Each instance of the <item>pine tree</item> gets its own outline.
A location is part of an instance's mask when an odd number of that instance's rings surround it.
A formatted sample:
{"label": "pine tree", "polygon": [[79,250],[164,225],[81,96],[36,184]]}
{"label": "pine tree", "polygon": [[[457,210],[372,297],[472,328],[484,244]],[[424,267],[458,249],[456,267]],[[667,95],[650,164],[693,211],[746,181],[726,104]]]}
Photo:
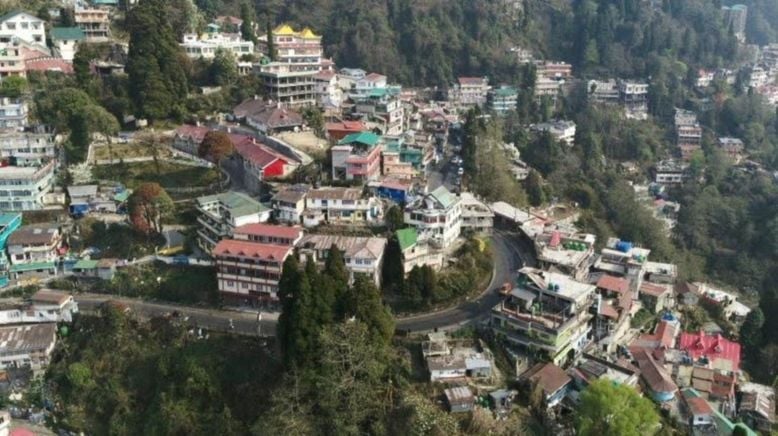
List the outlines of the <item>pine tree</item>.
{"label": "pine tree", "polygon": [[366,324],[373,337],[387,344],[394,333],[394,321],[391,315],[381,300],[380,293],[374,282],[366,275],[360,274],[355,277],[354,284],[349,289],[346,295],[345,301],[345,315],[347,319],[352,317]]}
{"label": "pine tree", "polygon": [[257,39],[254,29],[254,14],[250,5],[246,2],[242,2],[240,9],[240,17],[242,21],[240,28],[241,34],[242,39],[256,43]]}
{"label": "pine tree", "polygon": [[389,239],[384,256],[382,271],[382,283],[384,292],[398,293],[402,292],[404,285],[404,278],[403,255],[397,236],[396,235]]}
{"label": "pine tree", "polygon": [[273,34],[272,27],[270,21],[267,21],[266,26],[267,47],[267,51],[266,56],[272,61],[277,61],[277,52],[274,39],[273,38]]}

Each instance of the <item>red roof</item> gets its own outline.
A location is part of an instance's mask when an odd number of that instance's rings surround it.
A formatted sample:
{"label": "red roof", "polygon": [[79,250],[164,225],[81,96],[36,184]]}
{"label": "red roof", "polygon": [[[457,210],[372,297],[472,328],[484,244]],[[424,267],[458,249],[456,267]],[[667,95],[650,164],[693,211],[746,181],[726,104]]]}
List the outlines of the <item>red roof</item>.
{"label": "red roof", "polygon": [[32,59],[25,60],[25,67],[27,71],[59,71],[68,74],[73,74],[73,65],[60,58],[48,57],[41,57]]}
{"label": "red roof", "polygon": [[36,434],[32,431],[28,429],[23,427],[21,427],[10,430],[9,436],[36,436]]}
{"label": "red roof", "polygon": [[325,127],[327,131],[334,131],[332,130],[351,132],[358,133],[367,130],[366,125],[361,121],[344,121],[340,122],[336,122],[326,123]]}
{"label": "red roof", "polygon": [[600,307],[599,313],[600,315],[614,319],[618,319],[619,315],[618,311],[611,305],[607,304],[601,304]]}
{"label": "red roof", "polygon": [[704,399],[700,397],[689,397],[685,400],[690,411],[693,416],[709,415],[713,413],[713,410],[708,402]]}
{"label": "red roof", "polygon": [[387,80],[386,79],[387,77],[383,75],[377,73],[373,73],[375,72],[367,74],[364,78],[364,80],[371,81]]}
{"label": "red roof", "polygon": [[664,286],[651,283],[646,282],[642,283],[639,292],[655,297],[659,297],[667,292],[668,292],[668,288]]}
{"label": "red roof", "polygon": [[543,391],[546,396],[550,396],[572,381],[572,380],[562,368],[552,363],[545,363],[539,368],[535,367],[529,371],[533,374],[528,377],[530,381],[537,384]]}
{"label": "red roof", "polygon": [[641,376],[652,392],[661,393],[675,392],[678,388],[662,366],[645,350],[641,349],[634,353],[635,360],[637,361],[641,372]]}
{"label": "red roof", "polygon": [[288,239],[295,239],[302,235],[302,230],[298,227],[293,227],[258,223],[253,224],[248,224],[240,226],[235,229],[234,234],[242,234],[260,236],[269,236]]}
{"label": "red roof", "polygon": [[654,333],[650,334],[643,334],[630,345],[630,350],[639,348],[650,349],[664,349],[673,348],[675,337],[677,330],[677,324],[663,320],[658,323]]}
{"label": "red roof", "polygon": [[213,250],[213,256],[226,256],[230,255],[243,257],[258,258],[265,260],[273,260],[279,263],[283,262],[288,255],[292,252],[292,248],[287,246],[274,245],[228,239],[220,241]]}
{"label": "red roof", "polygon": [[261,168],[265,168],[273,164],[276,160],[282,160],[285,164],[289,162],[276,153],[271,150],[265,145],[257,142],[251,137],[243,135],[231,134],[230,137],[237,153],[241,155],[244,159],[248,160],[255,164]]}
{"label": "red roof", "polygon": [[703,332],[695,333],[691,333],[683,332],[680,338],[678,348],[687,352],[693,360],[697,360],[701,357],[706,357],[712,362],[716,360],[725,360],[731,362],[731,371],[738,371],[741,353],[741,347],[739,343],[727,340],[719,334],[713,335],[707,335]]}
{"label": "red roof", "polygon": [[460,85],[478,85],[485,84],[486,80],[485,78],[479,77],[460,77],[459,76],[458,81]]}
{"label": "red roof", "polygon": [[202,126],[189,125],[185,124],[180,126],[176,129],[176,135],[182,137],[187,138],[191,138],[194,142],[201,143],[205,136],[210,130],[209,128]]}
{"label": "red roof", "polygon": [[550,247],[557,247],[561,242],[561,237],[560,232],[556,230],[552,232],[551,238],[549,244]]}
{"label": "red roof", "polygon": [[313,76],[315,80],[320,80],[329,81],[336,76],[335,72],[331,70],[322,70]]}
{"label": "red roof", "polygon": [[629,282],[627,279],[608,275],[604,275],[596,282],[596,287],[609,291],[621,293],[627,293],[629,290]]}

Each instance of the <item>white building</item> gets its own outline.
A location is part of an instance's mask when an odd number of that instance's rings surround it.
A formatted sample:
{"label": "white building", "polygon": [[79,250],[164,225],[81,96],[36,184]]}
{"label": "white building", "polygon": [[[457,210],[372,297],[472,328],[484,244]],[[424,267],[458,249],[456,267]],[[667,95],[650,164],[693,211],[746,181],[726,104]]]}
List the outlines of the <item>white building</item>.
{"label": "white building", "polygon": [[303,214],[303,224],[307,227],[314,227],[326,223],[338,225],[349,225],[370,224],[376,222],[381,214],[381,203],[375,196],[362,196],[362,190],[358,188],[324,187],[308,191],[305,200],[305,210]]}
{"label": "white building", "polygon": [[312,259],[318,263],[323,265],[333,245],[342,251],[346,267],[350,274],[350,280],[353,281],[355,274],[364,274],[371,278],[377,286],[380,286],[381,270],[384,252],[387,242],[386,238],[368,237],[354,237],[335,235],[305,235],[300,241],[297,246],[303,258]]}
{"label": "white building", "polygon": [[14,99],[3,97],[0,100],[0,129],[20,129],[27,125],[28,119],[28,104],[23,99]]}
{"label": "white building", "polygon": [[356,81],[355,91],[359,95],[365,95],[371,93],[373,90],[378,89],[387,88],[387,77],[383,75],[376,73],[370,73]]}
{"label": "white building", "polygon": [[77,50],[78,44],[85,40],[86,36],[83,30],[78,27],[55,27],[51,29],[51,39],[54,46],[57,50],[62,58],[67,61],[72,61]]}
{"label": "white building", "polygon": [[54,171],[57,161],[52,161],[40,167],[27,167],[9,166],[0,168],[0,210],[10,211],[35,210],[41,209],[44,204],[43,197],[52,189],[54,182]]}
{"label": "white building", "polygon": [[339,83],[337,74],[333,71],[326,70],[328,71],[322,71],[314,75],[315,89],[318,104],[324,107],[330,106],[338,108],[343,100],[343,92],[338,83]]}
{"label": "white building", "polygon": [[270,210],[254,199],[243,193],[229,191],[224,193],[196,198],[196,205],[199,213],[198,220],[198,245],[205,251],[209,253],[221,239],[232,237],[235,228],[244,225],[265,222],[270,218]]}
{"label": "white building", "polygon": [[531,126],[531,129],[538,132],[548,132],[555,140],[563,142],[570,146],[574,144],[576,129],[576,125],[573,121],[561,120],[556,120],[548,122],[535,124]]}
{"label": "white building", "polygon": [[21,11],[14,11],[0,18],[0,43],[8,43],[20,40],[28,43],[46,47],[46,39],[45,22],[37,17]]}
{"label": "white building", "polygon": [[20,161],[26,164],[34,163],[38,164],[42,163],[44,159],[57,157],[57,147],[55,141],[54,135],[46,133],[38,133],[14,131],[0,132],[0,158],[16,158],[18,165]]}
{"label": "white building", "polygon": [[483,106],[487,101],[488,92],[490,88],[488,82],[488,78],[484,77],[460,77],[457,84],[449,92],[449,100],[464,106],[473,106],[471,105]]}
{"label": "white building", "polygon": [[295,224],[300,224],[305,210],[305,196],[310,187],[306,185],[295,185],[286,187],[282,189],[272,197],[271,203],[273,208],[275,217],[279,222]]}
{"label": "white building", "polygon": [[251,55],[254,51],[254,42],[242,40],[239,34],[206,33],[201,36],[194,34],[185,34],[181,46],[189,57],[195,59],[199,58],[208,59],[213,59],[216,53],[219,49],[232,53],[237,62],[242,55]]}
{"label": "white building", "polygon": [[55,224],[38,224],[32,225],[22,226],[10,235],[7,242],[7,248],[10,260],[12,265],[39,263],[52,263],[58,260],[60,254],[59,251],[62,241],[62,235],[59,226]]}
{"label": "white building", "polygon": [[442,186],[418,200],[407,207],[404,213],[404,222],[416,228],[418,235],[419,241],[428,241],[440,247],[447,247],[460,235],[462,224],[462,209],[460,200],[443,186]]}
{"label": "white building", "polygon": [[688,164],[675,160],[665,160],[657,163],[655,167],[655,182],[663,185],[682,184],[687,174]]}
{"label": "white building", "polygon": [[56,343],[56,337],[57,327],[55,323],[43,323],[41,324],[0,327],[0,343],[4,345],[0,350],[0,369],[15,368],[30,368],[35,370],[44,368],[49,362]]}
{"label": "white building", "polygon": [[13,324],[26,324],[54,322],[54,323],[65,322],[72,322],[74,314],[78,313],[78,306],[72,295],[60,292],[48,290],[40,290],[33,295],[29,302],[18,304],[12,304],[4,307],[0,306],[0,325]]}
{"label": "white building", "polygon": [[475,233],[490,234],[493,228],[494,212],[485,204],[476,198],[472,193],[466,192],[462,192],[460,196],[461,214],[461,230],[469,230]]}

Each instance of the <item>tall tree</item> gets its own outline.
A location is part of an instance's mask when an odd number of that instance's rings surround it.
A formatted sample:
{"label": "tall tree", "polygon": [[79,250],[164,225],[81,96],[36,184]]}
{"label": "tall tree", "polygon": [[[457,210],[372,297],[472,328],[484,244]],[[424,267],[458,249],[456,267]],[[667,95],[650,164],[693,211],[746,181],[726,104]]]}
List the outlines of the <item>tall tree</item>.
{"label": "tall tree", "polygon": [[267,51],[266,56],[272,61],[277,60],[277,51],[274,38],[273,37],[273,31],[272,26],[269,20],[266,23],[266,29]]}
{"label": "tall tree", "polygon": [[399,294],[404,288],[404,276],[403,255],[398,238],[396,235],[389,239],[385,252],[382,268],[382,284],[384,292]]}
{"label": "tall tree", "polygon": [[537,207],[542,205],[545,201],[545,194],[542,177],[540,175],[536,170],[531,170],[525,182],[525,187],[530,205]]}
{"label": "tall tree", "polygon": [[393,232],[404,227],[404,216],[402,208],[398,205],[393,205],[385,212],[384,220],[389,231]]}
{"label": "tall tree", "polygon": [[581,400],[576,418],[576,426],[577,434],[583,436],[597,436],[606,435],[639,436],[656,434],[660,428],[659,416],[650,400],[639,395],[633,388],[623,385],[616,385],[605,379],[600,379],[590,384],[582,393]]}
{"label": "tall tree", "polygon": [[234,151],[234,145],[230,137],[226,132],[219,130],[214,130],[207,132],[198,148],[198,154],[199,156],[216,164],[220,164],[223,159],[231,155]]}
{"label": "tall tree", "polygon": [[165,190],[158,183],[142,183],[132,194],[129,199],[129,206],[130,220],[134,228],[139,231],[147,234],[154,233],[158,234],[162,232],[162,221],[173,212],[174,206],[171,199]]}
{"label": "tall tree", "polygon": [[380,292],[371,278],[366,275],[360,274],[355,277],[354,283],[345,297],[345,315],[346,319],[353,318],[364,323],[377,340],[380,340],[387,344],[394,333],[394,320],[386,307],[381,300]]}
{"label": "tall tree", "polygon": [[242,39],[248,41],[257,42],[256,34],[254,27],[254,12],[250,4],[244,1],[240,7],[240,17],[242,21],[240,28]]}
{"label": "tall tree", "polygon": [[740,328],[739,336],[740,341],[749,355],[755,355],[763,343],[762,328],[766,319],[761,309],[758,306],[748,313],[745,320]]}
{"label": "tall tree", "polygon": [[217,48],[216,52],[209,68],[209,73],[211,82],[219,86],[225,86],[234,84],[238,80],[237,61],[234,54],[230,51],[221,48]]}

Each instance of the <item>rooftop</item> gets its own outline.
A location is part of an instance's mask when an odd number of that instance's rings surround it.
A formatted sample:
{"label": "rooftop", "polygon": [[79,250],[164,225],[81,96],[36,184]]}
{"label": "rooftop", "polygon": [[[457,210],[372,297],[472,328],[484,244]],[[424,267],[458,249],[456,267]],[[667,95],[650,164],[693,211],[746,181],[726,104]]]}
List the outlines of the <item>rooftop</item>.
{"label": "rooftop", "polygon": [[596,283],[596,287],[610,291],[620,293],[625,293],[629,291],[629,281],[625,278],[612,276],[604,273]]}
{"label": "rooftop", "polygon": [[257,258],[264,260],[269,260],[279,262],[283,262],[286,257],[293,251],[293,247],[234,240],[230,239],[220,240],[214,248],[212,252],[214,256],[235,256]]}
{"label": "rooftop", "polygon": [[338,145],[348,145],[356,143],[364,144],[372,147],[378,144],[380,140],[380,136],[372,132],[366,131],[361,131],[363,132],[353,133],[348,135],[338,142]]}
{"label": "rooftop", "polygon": [[738,371],[741,353],[741,347],[739,343],[730,341],[720,335],[707,335],[704,333],[691,333],[683,332],[680,337],[678,348],[687,352],[692,359],[696,361],[703,357],[707,358],[711,363],[712,368],[735,372]]}
{"label": "rooftop", "polygon": [[260,223],[253,223],[240,226],[235,228],[234,233],[235,235],[242,234],[247,235],[276,237],[288,239],[296,239],[302,235],[303,231],[302,228]]}
{"label": "rooftop", "polygon": [[362,196],[362,190],[357,188],[331,187],[322,187],[317,189],[313,189],[308,192],[307,197],[310,199],[333,200],[359,200]]}
{"label": "rooftop", "polygon": [[31,297],[31,301],[38,303],[50,303],[58,305],[62,305],[68,301],[71,297],[71,295],[66,293],[52,290],[42,289],[38,291]]}
{"label": "rooftop", "polygon": [[35,324],[0,327],[0,349],[5,353],[27,353],[38,352],[49,349],[56,341],[56,323],[41,323]]}
{"label": "rooftop", "polygon": [[204,206],[210,203],[218,202],[230,211],[233,216],[243,216],[251,214],[262,213],[268,209],[257,201],[245,194],[233,191],[227,192],[213,195],[205,196],[197,198],[197,201],[200,206]]}
{"label": "rooftop", "polygon": [[536,383],[543,391],[546,396],[550,396],[570,383],[572,380],[564,370],[558,366],[552,363],[546,363],[544,364],[539,364],[529,370],[530,375],[527,377],[532,383]]}
{"label": "rooftop", "polygon": [[59,231],[59,225],[55,224],[37,224],[35,225],[29,225],[21,227],[11,234],[8,240],[8,245],[50,244],[55,239]]}
{"label": "rooftop", "polygon": [[303,199],[311,188],[306,185],[295,185],[293,186],[287,186],[280,190],[272,197],[273,201],[278,201],[288,203],[296,203]]}
{"label": "rooftop", "polygon": [[594,292],[596,286],[579,282],[567,275],[549,271],[545,271],[535,268],[529,267],[525,267],[519,270],[520,275],[527,277],[538,288],[546,292],[561,296],[577,303],[583,302],[588,296]]}
{"label": "rooftop", "polygon": [[640,287],[639,291],[641,294],[645,294],[654,297],[659,297],[669,292],[670,290],[669,286],[661,285],[647,282],[643,282]]}
{"label": "rooftop", "polygon": [[344,251],[345,257],[378,259],[382,257],[387,240],[385,238],[371,237],[355,237],[336,235],[307,235],[303,237],[298,246],[302,248],[314,249],[318,251],[323,251],[328,250],[334,245],[340,250]]}
{"label": "rooftop", "polygon": [[397,238],[400,246],[401,250],[404,251],[411,247],[415,245],[417,241],[417,233],[415,228],[404,228],[396,231]]}
{"label": "rooftop", "polygon": [[80,27],[53,27],[50,32],[51,37],[53,41],[62,40],[73,40],[80,41],[85,39],[85,35],[83,31]]}
{"label": "rooftop", "polygon": [[662,393],[675,392],[678,388],[664,369],[647,350],[637,350],[634,354],[641,372],[641,376],[651,390],[656,393]]}
{"label": "rooftop", "polygon": [[437,201],[442,207],[446,209],[454,205],[458,198],[450,192],[444,185],[440,186],[429,194],[429,195]]}
{"label": "rooftop", "polygon": [[465,404],[474,402],[474,397],[472,393],[468,387],[464,386],[460,386],[447,389],[445,389],[444,393],[449,404]]}

